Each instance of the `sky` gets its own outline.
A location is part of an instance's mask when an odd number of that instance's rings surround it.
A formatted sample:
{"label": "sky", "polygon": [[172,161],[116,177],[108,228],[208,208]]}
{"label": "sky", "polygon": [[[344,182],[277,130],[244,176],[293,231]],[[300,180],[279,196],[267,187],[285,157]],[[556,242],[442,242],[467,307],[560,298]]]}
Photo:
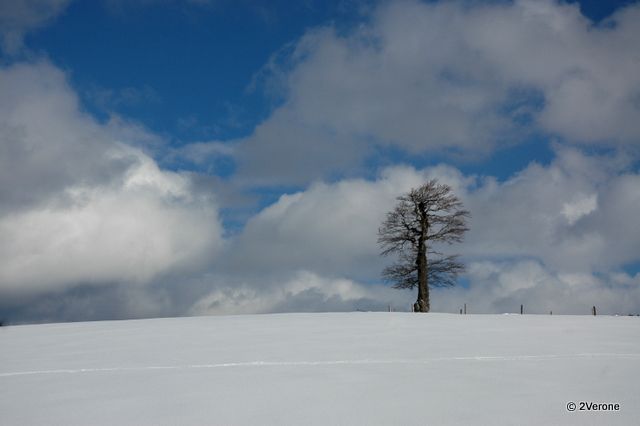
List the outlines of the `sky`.
{"label": "sky", "polygon": [[467,268],[457,287],[432,291],[432,311],[455,312],[466,303],[471,313],[517,312],[523,303],[529,313],[587,314],[594,304],[602,314],[640,313],[640,167],[640,2],[631,1],[480,0],[424,1],[376,1],[352,0],[284,2],[209,0],[0,0],[0,320],[7,322],[46,322],[221,314],[409,309],[416,294],[390,288],[379,273],[392,259],[380,257],[376,231],[398,196],[434,177],[451,186],[472,215],[464,242],[445,249],[460,254]]}

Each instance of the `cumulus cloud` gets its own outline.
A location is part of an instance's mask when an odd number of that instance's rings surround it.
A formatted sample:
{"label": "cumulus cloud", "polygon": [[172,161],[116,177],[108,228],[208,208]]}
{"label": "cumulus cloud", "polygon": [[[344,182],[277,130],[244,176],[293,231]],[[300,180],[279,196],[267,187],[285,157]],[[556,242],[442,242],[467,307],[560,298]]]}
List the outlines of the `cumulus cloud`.
{"label": "cumulus cloud", "polygon": [[465,176],[458,170],[445,164],[422,170],[403,165],[398,165],[384,169],[376,179],[350,178],[331,183],[316,181],[304,190],[283,195],[275,202],[256,214],[248,220],[241,233],[230,241],[219,259],[220,267],[226,271],[239,274],[252,274],[260,276],[281,271],[305,270],[320,274],[347,276],[351,279],[368,281],[377,280],[385,262],[380,259],[377,241],[377,231],[385,215],[394,205],[398,196],[432,178],[436,178],[452,186],[456,192],[464,190],[475,182],[475,177]]}
{"label": "cumulus cloud", "polygon": [[[113,135],[81,111],[77,97],[66,82],[64,73],[47,62],[39,62],[34,64],[18,64],[0,69],[0,90],[3,95],[0,101],[0,135],[2,139],[0,161],[0,195],[3,201],[1,211],[31,208],[49,201],[49,196],[55,195],[73,183],[80,181],[88,185],[105,184],[126,170],[130,165],[131,157],[108,155],[113,148]],[[124,131],[126,127],[117,125],[110,128],[114,132]]]}
{"label": "cumulus cloud", "polygon": [[[250,219],[240,234],[223,244],[216,203],[209,192],[200,191],[194,175],[165,171],[136,145],[155,138],[139,125],[115,118],[102,124],[83,113],[62,72],[46,62],[10,66],[0,71],[0,86],[7,95],[0,104],[2,210],[0,216],[0,279],[4,313],[23,318],[79,319],[214,313],[375,309],[407,309],[413,293],[380,286],[380,271],[384,266],[376,242],[376,230],[397,196],[433,177],[452,186],[473,214],[466,242],[452,250],[462,253],[469,266],[467,287],[434,292],[434,310],[457,312],[459,303],[470,303],[481,312],[502,312],[526,300],[531,309],[546,311],[550,300],[558,301],[556,312],[578,313],[595,303],[609,310],[631,311],[639,305],[635,297],[638,278],[615,270],[639,260],[640,240],[634,230],[636,213],[640,207],[640,178],[624,151],[597,155],[555,145],[555,159],[548,165],[533,163],[503,183],[490,176],[466,175],[453,166],[441,165],[420,170],[400,165],[384,169],[376,179],[348,178],[331,183],[318,181],[299,192],[284,195]],[[230,153],[215,146],[195,144],[180,155],[202,156]]]}
{"label": "cumulus cloud", "polygon": [[5,293],[23,292],[27,293],[88,283],[99,284],[117,282],[124,282],[141,285],[151,282],[157,275],[180,266],[186,269],[206,261],[220,242],[216,211],[208,200],[200,200],[190,194],[188,183],[185,177],[159,170],[153,161],[139,152],[122,149],[138,161],[124,174],[121,184],[104,187],[71,186],[54,205],[0,218],[0,232],[9,243],[3,245],[0,278]]}
{"label": "cumulus cloud", "polygon": [[640,137],[640,59],[640,5],[635,4],[619,10],[604,23],[594,24],[581,14],[578,5],[546,0],[520,0],[513,2],[386,2],[376,7],[364,24],[345,32],[331,27],[311,29],[303,38],[273,58],[260,75],[281,99],[281,106],[242,143],[237,153],[241,173],[255,179],[303,183],[351,168],[373,153],[373,147],[394,147],[410,153],[436,152],[474,157],[517,143],[532,133],[549,133],[579,144],[636,145]]}
{"label": "cumulus cloud", "polygon": [[600,276],[588,273],[577,273],[571,274],[552,272],[538,261],[530,260],[513,262],[498,262],[492,261],[474,262],[469,265],[468,275],[471,285],[467,288],[462,287],[444,290],[435,290],[432,306],[435,311],[455,312],[466,303],[468,313],[519,313],[520,304],[524,304],[526,313],[539,314],[591,314],[591,306],[596,306],[601,314],[619,314],[623,315],[640,313],[640,275],[633,276],[625,273],[610,273]]}
{"label": "cumulus cloud", "polygon": [[396,197],[432,178],[450,184],[472,213],[471,230],[460,250],[468,257],[535,257],[557,270],[576,271],[595,271],[618,267],[635,259],[634,248],[639,239],[632,233],[623,236],[623,230],[632,227],[635,193],[631,182],[638,178],[636,174],[624,171],[624,161],[615,156],[588,156],[577,150],[558,146],[556,159],[546,166],[533,163],[508,180],[501,183],[491,176],[467,176],[455,168],[445,164],[420,170],[405,166],[395,166],[384,169],[376,180],[347,179],[332,183],[316,182],[303,191],[285,195],[250,219],[241,234],[230,244],[224,262],[227,268],[243,272],[248,265],[258,274],[271,270],[289,270],[298,268],[335,274],[349,274],[353,278],[374,278],[381,268],[376,241],[377,230],[385,215],[394,206]]}
{"label": "cumulus cloud", "polygon": [[554,270],[572,272],[608,271],[639,260],[637,255],[640,242],[637,234],[633,232],[634,210],[640,207],[635,186],[640,176],[625,166],[627,160],[623,154],[587,156],[576,149],[557,147],[555,160],[547,167],[533,163],[506,182],[499,183],[489,177],[475,191],[467,193],[468,206],[473,213],[471,224],[472,229],[465,245],[465,253],[475,256],[516,257],[535,257]]}
{"label": "cumulus cloud", "polygon": [[[211,192],[199,191],[189,175],[162,170],[153,159],[135,146],[154,137],[140,127],[133,127],[125,121],[114,120],[101,124],[83,112],[63,73],[46,61],[30,64],[20,64],[0,69],[0,88],[4,96],[0,100],[0,206],[0,298],[2,311],[10,311],[21,305],[39,305],[43,296],[51,306],[92,292],[91,288],[102,287],[84,310],[81,318],[92,317],[92,309],[104,302],[121,300],[115,295],[145,293],[137,288],[154,285],[168,275],[203,270],[222,244],[222,230],[218,219],[217,204]],[[140,312],[131,307],[128,315],[154,310],[144,305],[154,298],[135,298],[140,304]],[[119,312],[119,307],[102,305],[99,312]],[[41,312],[57,310],[43,305]]]}
{"label": "cumulus cloud", "polygon": [[401,170],[391,176],[389,182],[375,182],[358,179],[347,180],[334,184],[316,183],[305,191],[281,196],[279,200],[250,219],[241,234],[231,243],[224,262],[228,269],[240,272],[247,269],[247,258],[251,269],[257,274],[267,271],[304,269],[330,274],[361,273],[365,276],[371,276],[372,260],[377,258],[376,231],[387,207],[391,204],[399,187],[405,187],[419,183],[417,175],[410,173],[404,176]]}
{"label": "cumulus cloud", "polygon": [[[251,300],[241,309],[249,309],[259,297],[266,297],[268,307],[276,306],[276,300],[295,296],[284,289],[301,277],[289,278],[290,271],[304,271],[318,277],[340,277],[354,283],[380,283],[380,272],[387,261],[379,256],[376,233],[385,213],[394,206],[396,196],[434,177],[450,185],[472,213],[469,232],[463,245],[443,249],[462,254],[469,268],[465,277],[470,286],[451,290],[436,290],[434,309],[456,312],[460,303],[474,303],[479,312],[505,312],[525,301],[529,307],[540,312],[586,313],[590,306],[597,304],[612,313],[640,310],[636,277],[619,272],[625,265],[640,261],[640,236],[635,231],[635,214],[640,208],[639,177],[624,154],[588,155],[575,148],[556,146],[556,158],[548,165],[533,163],[508,180],[501,182],[490,176],[468,176],[451,166],[441,165],[420,170],[405,166],[387,167],[376,180],[346,179],[332,184],[317,182],[303,191],[285,195],[249,220],[242,233],[229,244],[219,259],[218,270],[231,276],[245,278],[239,289],[215,291],[209,299],[218,310],[223,310],[221,300],[230,300],[233,306]],[[386,306],[389,294],[368,294],[364,284],[362,297],[377,301],[377,306]],[[406,292],[399,292],[403,298],[412,297]],[[316,300],[321,306],[324,300],[319,296]],[[626,299],[629,288],[634,296]]]}
{"label": "cumulus cloud", "polygon": [[197,302],[189,312],[196,315],[212,314],[262,313],[277,312],[312,312],[370,310],[378,311],[387,309],[406,310],[411,303],[407,293],[402,294],[387,287],[376,285],[364,285],[349,279],[325,277],[309,271],[299,270],[283,280],[265,282],[245,281],[236,282],[231,285],[222,285]]}
{"label": "cumulus cloud", "polygon": [[[413,294],[381,286],[379,275],[387,260],[380,258],[375,238],[378,226],[399,195],[433,177],[451,185],[473,215],[465,243],[451,250],[461,253],[469,267],[462,287],[434,291],[433,310],[455,312],[465,302],[476,312],[508,312],[525,303],[530,312],[585,313],[594,304],[610,314],[640,311],[639,277],[622,271],[626,265],[639,262],[640,238],[635,230],[640,202],[640,178],[630,155],[640,139],[639,5],[630,5],[597,26],[581,15],[577,6],[553,1],[520,0],[513,2],[393,2],[379,4],[362,25],[345,32],[329,27],[312,29],[267,69],[267,85],[280,91],[281,103],[253,134],[232,144],[219,141],[193,143],[169,152],[167,161],[190,163],[196,171],[232,157],[240,168],[227,182],[232,188],[277,184],[299,184],[302,190],[284,195],[249,219],[240,233],[223,242],[217,204],[206,176],[165,170],[152,158],[153,147],[164,141],[138,124],[117,115],[102,124],[84,112],[63,71],[45,61],[0,67],[0,314],[29,319],[92,319],[162,315],[368,309],[409,308]],[[532,163],[503,182],[489,175],[466,175],[448,164],[418,170],[401,164],[382,170],[375,179],[359,178],[363,163],[378,150],[389,148],[411,154],[436,153],[477,156],[518,142],[532,133],[553,135],[574,146],[554,145],[555,158],[548,164]],[[45,2],[40,16],[32,11],[42,2],[19,2],[14,6],[0,6],[0,20],[19,24],[2,25],[4,49],[19,49],[23,35],[62,11],[66,2]],[[587,154],[580,146],[613,146],[608,154]]]}
{"label": "cumulus cloud", "polygon": [[[388,167],[374,180],[352,178],[330,183],[318,181],[302,191],[285,195],[250,219],[239,235],[223,245],[215,200],[208,194],[195,190],[193,176],[160,169],[154,160],[132,144],[117,142],[115,137],[145,139],[144,129],[115,119],[103,125],[83,114],[62,73],[45,62],[4,68],[0,74],[0,83],[8,95],[2,103],[2,150],[23,155],[3,155],[2,210],[0,218],[3,312],[19,317],[60,319],[134,317],[149,315],[371,309],[407,309],[413,293],[380,286],[379,274],[385,262],[379,255],[375,233],[385,214],[394,206],[395,197],[433,177],[452,186],[473,214],[466,242],[452,250],[462,253],[469,266],[466,278],[470,286],[434,292],[434,310],[454,312],[465,302],[481,313],[508,311],[526,301],[529,310],[577,313],[594,304],[611,313],[637,310],[637,277],[615,271],[638,258],[640,239],[634,229],[636,212],[640,207],[640,178],[623,152],[596,155],[557,145],[555,158],[548,166],[533,163],[503,183],[489,176],[467,176],[452,166],[441,165],[420,170],[407,166]],[[22,199],[22,191],[32,196]]]}
{"label": "cumulus cloud", "polygon": [[23,46],[23,39],[26,33],[37,29],[45,25],[62,13],[72,0],[12,0],[0,2],[0,36],[2,43],[2,49],[5,53],[12,54],[17,53]]}

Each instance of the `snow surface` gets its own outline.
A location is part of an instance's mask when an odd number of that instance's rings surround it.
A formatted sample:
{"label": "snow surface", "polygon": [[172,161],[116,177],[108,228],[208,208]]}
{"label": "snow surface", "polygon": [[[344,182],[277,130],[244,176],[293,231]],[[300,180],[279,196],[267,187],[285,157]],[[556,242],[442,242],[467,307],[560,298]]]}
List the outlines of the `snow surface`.
{"label": "snow surface", "polygon": [[[471,315],[388,313],[348,313],[340,314],[289,314],[161,319],[0,327],[0,425],[63,425],[179,425],[202,424],[225,425],[364,425],[387,424],[409,425],[594,424],[638,424],[640,417],[640,318],[599,316]],[[620,403],[618,412],[568,412],[566,406],[569,401]]]}

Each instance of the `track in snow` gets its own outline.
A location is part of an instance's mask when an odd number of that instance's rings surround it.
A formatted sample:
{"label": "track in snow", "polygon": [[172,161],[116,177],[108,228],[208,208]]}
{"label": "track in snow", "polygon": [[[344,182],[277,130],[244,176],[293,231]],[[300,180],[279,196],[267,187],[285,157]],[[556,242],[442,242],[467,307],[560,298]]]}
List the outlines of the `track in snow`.
{"label": "track in snow", "polygon": [[18,376],[53,374],[71,374],[138,371],[161,370],[213,369],[218,368],[257,367],[288,367],[311,366],[352,365],[401,364],[427,364],[435,362],[454,361],[529,361],[579,359],[589,358],[604,359],[640,359],[640,354],[592,353],[581,353],[577,354],[553,355],[522,355],[500,356],[475,356],[443,357],[420,359],[397,359],[381,360],[371,359],[349,360],[307,361],[258,361],[205,364],[155,366],[121,367],[62,369],[24,371],[0,373],[0,378]]}

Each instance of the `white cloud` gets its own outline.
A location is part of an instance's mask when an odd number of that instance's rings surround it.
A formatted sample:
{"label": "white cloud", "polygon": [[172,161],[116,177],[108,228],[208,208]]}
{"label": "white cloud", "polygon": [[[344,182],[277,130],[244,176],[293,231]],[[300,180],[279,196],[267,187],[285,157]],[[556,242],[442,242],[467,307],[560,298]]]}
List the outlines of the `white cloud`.
{"label": "white cloud", "polygon": [[405,167],[391,169],[379,180],[350,179],[331,184],[319,182],[310,186],[306,191],[281,196],[277,202],[266,208],[248,221],[241,235],[229,245],[229,249],[222,262],[227,269],[241,273],[248,269],[257,273],[267,271],[304,269],[326,274],[350,274],[355,277],[377,277],[379,266],[377,240],[377,230],[384,215],[399,194],[421,183],[423,175]]}
{"label": "white cloud", "polygon": [[142,128],[116,119],[102,125],[81,111],[76,95],[66,82],[64,74],[46,62],[22,64],[0,69],[0,87],[4,96],[0,100],[1,199],[0,224],[0,293],[5,300],[24,300],[57,293],[64,299],[64,292],[87,286],[147,286],[169,274],[202,270],[222,244],[222,232],[217,213],[217,204],[210,194],[195,191],[190,176],[160,169],[153,159],[134,146],[154,137]]}
{"label": "white cloud", "polygon": [[600,314],[640,314],[640,275],[631,276],[623,273],[605,275],[600,277],[587,273],[563,274],[551,272],[537,261],[499,262],[486,262],[469,264],[469,277],[471,284],[468,288],[461,287],[437,291],[432,297],[432,306],[435,311],[455,312],[466,303],[468,313],[518,313],[522,303],[526,313],[541,314],[591,314],[591,306],[596,306]]}
{"label": "white cloud", "polygon": [[12,54],[17,53],[23,46],[23,38],[26,33],[37,29],[45,25],[64,11],[71,0],[9,0],[0,2],[0,36],[2,43],[2,48],[5,53]]}
{"label": "white cloud", "polygon": [[[53,319],[117,315],[262,312],[285,310],[380,309],[390,303],[405,307],[412,294],[364,283],[377,282],[385,261],[379,257],[375,232],[396,196],[434,176],[452,185],[474,217],[465,243],[451,250],[465,255],[470,286],[434,292],[433,309],[455,311],[465,301],[479,312],[511,311],[524,302],[529,310],[578,313],[594,304],[612,312],[639,311],[638,277],[619,272],[624,265],[639,261],[640,245],[635,214],[640,208],[640,177],[624,152],[640,140],[638,56],[638,4],[621,10],[606,25],[594,26],[580,15],[577,6],[547,1],[521,1],[510,3],[446,2],[436,3],[402,2],[384,3],[373,12],[369,23],[344,34],[329,28],[314,29],[297,43],[284,69],[275,71],[283,86],[284,103],[248,137],[229,147],[218,142],[196,143],[172,154],[180,160],[207,163],[212,158],[232,156],[240,162],[240,172],[229,185],[315,182],[302,191],[284,196],[249,220],[242,233],[223,246],[215,199],[198,189],[193,175],[164,171],[141,148],[163,142],[143,127],[116,115],[103,125],[84,113],[63,72],[46,62],[12,65],[0,69],[0,300],[31,296],[35,313],[51,312]],[[549,132],[579,144],[611,144],[617,147],[616,155],[586,155],[578,149],[555,146],[555,158],[548,166],[533,163],[503,183],[490,176],[467,176],[446,164],[421,170],[400,166],[387,168],[374,181],[354,178],[371,149],[390,146],[411,153],[442,151],[475,156],[514,142],[531,131]],[[17,27],[18,36],[46,21],[46,17]],[[331,174],[348,176],[332,184],[321,180]]]}
{"label": "white cloud", "polygon": [[141,285],[147,284],[163,273],[180,268],[184,270],[201,267],[220,245],[220,231],[215,207],[207,200],[198,199],[189,193],[189,181],[182,176],[160,171],[152,160],[137,151],[122,149],[138,161],[126,173],[121,184],[103,187],[70,186],[60,196],[65,200],[52,205],[0,218],[0,232],[6,240],[0,249],[2,254],[0,278],[5,293],[33,293],[71,287],[81,284],[102,285],[117,282]]}
{"label": "white cloud", "polygon": [[[0,281],[3,300],[30,300],[36,316],[48,311],[52,318],[129,316],[192,313],[216,313],[315,310],[385,309],[389,303],[402,310],[413,294],[375,285],[385,261],[378,256],[376,230],[398,195],[434,176],[451,185],[472,212],[471,229],[465,243],[451,250],[463,254],[469,265],[469,287],[434,292],[434,309],[456,311],[460,302],[472,304],[478,311],[495,312],[520,303],[543,312],[551,300],[563,301],[555,310],[576,313],[593,304],[622,312],[636,308],[637,277],[615,271],[626,263],[639,261],[640,239],[633,231],[640,206],[640,178],[623,152],[607,155],[586,155],[579,150],[556,146],[556,157],[549,166],[533,163],[503,183],[490,177],[468,176],[445,164],[420,170],[405,166],[387,167],[376,180],[346,179],[333,183],[316,182],[301,192],[286,195],[250,219],[242,233],[223,246],[215,201],[207,194],[194,190],[192,176],[160,169],[153,159],[135,147],[137,140],[154,140],[143,128],[119,119],[102,125],[80,111],[77,100],[61,72],[45,62],[4,68],[0,73],[0,85],[6,95],[0,103],[0,130],[2,155],[2,211],[0,215]],[[112,305],[111,311],[101,305],[101,300]]]}
{"label": "white cloud", "polygon": [[567,220],[569,225],[573,225],[577,220],[591,213],[597,209],[597,194],[590,194],[592,195],[584,196],[580,195],[576,197],[574,201],[569,201],[564,203],[561,211]]}
{"label": "white cloud", "polygon": [[[320,277],[340,277],[355,282],[380,282],[380,272],[386,262],[379,254],[376,238],[377,229],[386,213],[395,205],[395,197],[433,177],[451,185],[471,212],[470,230],[464,243],[443,250],[462,254],[469,268],[470,289],[436,290],[434,309],[456,312],[458,303],[474,303],[480,312],[499,312],[514,304],[524,303],[541,312],[553,301],[558,301],[556,312],[579,313],[596,303],[609,311],[637,311],[640,307],[638,298],[625,299],[626,290],[636,295],[635,278],[622,274],[633,282],[620,286],[614,272],[628,264],[640,261],[640,235],[635,231],[635,214],[640,208],[640,176],[628,168],[628,162],[624,155],[587,155],[576,149],[556,146],[556,156],[553,162],[545,166],[533,163],[505,182],[498,182],[493,177],[466,176],[453,167],[442,165],[421,170],[403,166],[388,167],[376,180],[347,179],[331,184],[316,182],[303,191],[282,196],[278,201],[250,219],[242,233],[232,241],[216,263],[217,271],[247,281],[242,284],[242,295],[250,300],[282,290],[279,285],[287,282],[290,271],[307,271]],[[232,297],[226,289],[214,297]],[[381,299],[368,295],[369,299],[378,301],[378,305],[386,306]]]}
{"label": "white cloud", "polygon": [[587,156],[576,150],[558,147],[555,161],[545,167],[533,163],[505,183],[497,183],[489,179],[476,190],[465,195],[467,206],[472,212],[471,229],[464,250],[469,256],[506,257],[520,256],[540,258],[547,266],[559,271],[606,271],[639,260],[637,256],[640,239],[633,231],[634,211],[640,208],[634,184],[639,179],[638,175],[625,169],[623,160],[615,156]]}
{"label": "white cloud", "polygon": [[279,87],[284,103],[243,142],[237,152],[241,173],[252,178],[301,183],[348,170],[372,153],[373,146],[394,146],[410,153],[441,152],[475,156],[516,143],[531,132],[548,132],[581,144],[636,145],[640,139],[640,16],[640,5],[634,4],[620,10],[605,23],[596,25],[580,14],[578,5],[545,0],[485,3],[460,1],[427,3],[411,1],[381,3],[371,14],[370,21],[345,33],[329,27],[311,30],[298,42],[266,66],[267,88]]}
{"label": "white cloud", "polygon": [[443,165],[422,170],[399,166],[388,168],[375,180],[347,179],[331,184],[317,182],[304,191],[281,196],[279,200],[249,220],[241,235],[230,244],[224,263],[229,270],[267,271],[302,268],[320,273],[345,274],[354,278],[374,279],[381,268],[376,241],[377,230],[386,212],[392,209],[397,196],[433,177],[451,185],[471,212],[470,227],[465,243],[454,249],[471,258],[537,258],[553,270],[568,272],[606,271],[639,260],[640,237],[632,231],[635,213],[640,207],[636,186],[639,176],[626,170],[625,161],[614,155],[588,156],[575,149],[558,147],[555,160],[545,167],[534,162],[506,182],[498,182],[492,177],[466,176],[453,167]]}
{"label": "white cloud", "polygon": [[386,287],[360,284],[349,279],[325,277],[305,270],[299,270],[281,281],[275,282],[261,283],[242,281],[227,285],[222,285],[198,301],[191,309],[189,313],[195,315],[216,314],[263,313],[276,312],[380,310],[391,308],[398,310],[407,310],[411,299],[408,293],[401,293]]}

